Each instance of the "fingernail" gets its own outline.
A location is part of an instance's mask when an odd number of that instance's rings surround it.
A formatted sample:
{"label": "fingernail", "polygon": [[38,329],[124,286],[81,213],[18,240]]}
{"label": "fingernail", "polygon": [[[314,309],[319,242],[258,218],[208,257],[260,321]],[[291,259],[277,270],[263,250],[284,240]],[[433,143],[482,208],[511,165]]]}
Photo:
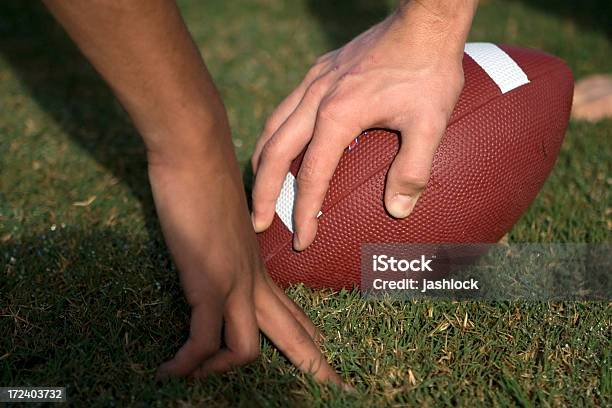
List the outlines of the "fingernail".
{"label": "fingernail", "polygon": [[294,250],[299,251],[303,250],[302,249],[299,238],[297,233],[294,233],[293,242],[293,246]]}
{"label": "fingernail", "polygon": [[254,212],[251,212],[251,219],[254,230],[257,233],[261,232],[265,229],[261,224],[256,218]]}
{"label": "fingernail", "polygon": [[416,203],[418,197],[397,193],[391,200],[387,209],[392,216],[396,218],[404,218],[408,216],[412,211]]}

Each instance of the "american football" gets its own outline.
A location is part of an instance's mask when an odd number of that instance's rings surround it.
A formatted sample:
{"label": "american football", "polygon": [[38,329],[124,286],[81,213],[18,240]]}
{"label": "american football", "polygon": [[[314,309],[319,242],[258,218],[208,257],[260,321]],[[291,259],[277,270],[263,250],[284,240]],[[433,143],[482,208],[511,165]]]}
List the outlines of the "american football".
{"label": "american football", "polygon": [[569,119],[573,92],[573,79],[571,71],[563,61],[540,51],[490,43],[467,43],[463,63],[465,85],[434,158],[431,177],[413,212],[405,219],[394,219],[385,211],[383,198],[386,174],[399,148],[399,135],[391,130],[376,129],[365,131],[347,148],[332,179],[321,211],[317,236],[313,244],[302,253],[292,250],[292,210],[297,187],[295,180],[301,161],[299,156],[293,163],[277,202],[275,218],[270,228],[257,236],[271,277],[284,286],[301,282],[313,288],[348,288],[360,286],[360,248],[363,243],[495,243],[510,230],[537,195],[555,163]]}

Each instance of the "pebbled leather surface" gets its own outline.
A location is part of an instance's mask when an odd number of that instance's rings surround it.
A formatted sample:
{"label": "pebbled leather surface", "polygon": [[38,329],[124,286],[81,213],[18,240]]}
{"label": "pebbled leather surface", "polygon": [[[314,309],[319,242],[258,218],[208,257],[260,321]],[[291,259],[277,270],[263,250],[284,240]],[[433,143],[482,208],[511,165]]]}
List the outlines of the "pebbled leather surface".
{"label": "pebbled leather surface", "polygon": [[[358,144],[350,151],[345,152],[335,173],[322,208],[317,237],[312,245],[302,253],[292,250],[292,235],[277,216],[269,229],[257,236],[270,276],[283,286],[300,282],[314,288],[351,288],[360,284],[360,244],[401,242],[416,243],[482,243],[497,242],[516,222],[536,196],[551,170],[558,154],[569,118],[573,91],[572,71],[559,59],[538,51],[502,45],[502,49],[512,57],[528,76],[530,83],[503,94],[480,67],[468,56],[464,57],[465,86],[434,159],[431,178],[412,214],[404,220],[393,219],[385,212],[383,198],[385,177],[399,146],[399,135],[385,130],[370,130],[361,135]],[[298,156],[290,171],[296,176],[301,160]]]}

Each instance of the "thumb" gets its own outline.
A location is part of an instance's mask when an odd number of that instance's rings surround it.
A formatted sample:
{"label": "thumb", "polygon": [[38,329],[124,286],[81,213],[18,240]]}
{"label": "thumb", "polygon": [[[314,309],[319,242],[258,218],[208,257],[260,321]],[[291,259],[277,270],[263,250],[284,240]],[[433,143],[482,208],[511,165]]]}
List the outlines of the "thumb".
{"label": "thumb", "polygon": [[425,129],[409,129],[401,131],[401,143],[399,151],[394,160],[387,175],[385,194],[385,206],[389,214],[396,218],[405,218],[412,212],[420,195],[425,188],[430,176],[433,157],[444,131],[444,126],[433,126]]}

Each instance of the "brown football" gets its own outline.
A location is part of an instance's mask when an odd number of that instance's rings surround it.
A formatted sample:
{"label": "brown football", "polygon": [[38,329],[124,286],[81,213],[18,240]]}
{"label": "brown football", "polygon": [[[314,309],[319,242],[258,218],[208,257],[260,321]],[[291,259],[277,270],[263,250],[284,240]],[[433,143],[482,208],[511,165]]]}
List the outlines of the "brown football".
{"label": "brown football", "polygon": [[369,130],[360,135],[345,152],[335,172],[322,207],[316,239],[305,251],[297,252],[292,249],[292,212],[296,186],[294,181],[301,162],[301,156],[294,161],[277,202],[275,218],[270,228],[258,236],[263,256],[271,276],[283,286],[300,282],[314,288],[351,288],[360,285],[360,248],[362,243],[496,243],[515,223],[535,198],[555,163],[564,135],[570,114],[573,90],[573,78],[570,70],[562,60],[536,50],[486,43],[467,43],[463,63],[465,85],[434,158],[430,180],[411,215],[405,219],[394,219],[385,211],[383,197],[386,174],[398,150],[399,136],[388,130]]}

